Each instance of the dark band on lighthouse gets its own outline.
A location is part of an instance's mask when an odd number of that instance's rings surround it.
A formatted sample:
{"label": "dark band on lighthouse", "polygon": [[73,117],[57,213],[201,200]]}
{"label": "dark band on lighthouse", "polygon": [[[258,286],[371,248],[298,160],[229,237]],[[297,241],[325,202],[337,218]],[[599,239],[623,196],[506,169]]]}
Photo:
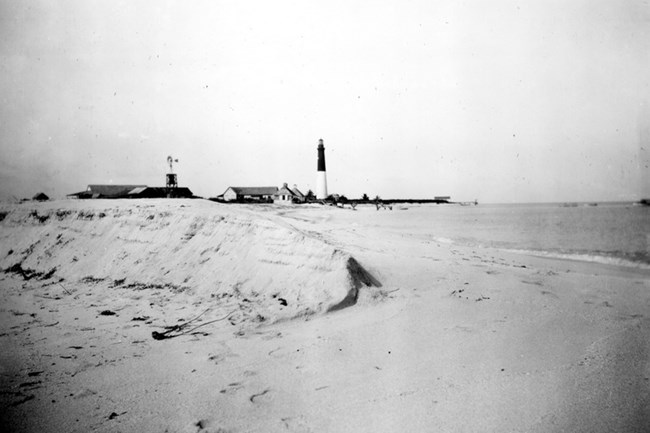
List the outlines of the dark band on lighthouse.
{"label": "dark band on lighthouse", "polygon": [[318,150],[318,162],[317,171],[319,171],[326,172],[325,157],[324,151],[325,151],[324,145],[322,139],[319,139]]}
{"label": "dark band on lighthouse", "polygon": [[318,148],[317,146],[318,154],[317,172],[316,195],[317,199],[322,200],[326,199],[328,197],[327,188],[326,172],[325,157],[325,150],[323,140],[319,138]]}

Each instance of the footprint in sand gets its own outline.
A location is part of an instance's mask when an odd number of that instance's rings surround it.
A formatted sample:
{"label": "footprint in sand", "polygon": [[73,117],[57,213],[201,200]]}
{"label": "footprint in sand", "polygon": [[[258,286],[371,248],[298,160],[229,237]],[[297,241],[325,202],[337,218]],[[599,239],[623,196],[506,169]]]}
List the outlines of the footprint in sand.
{"label": "footprint in sand", "polygon": [[249,398],[250,402],[253,403],[257,403],[264,399],[263,398],[269,394],[271,390],[268,388],[258,393],[252,394]]}
{"label": "footprint in sand", "polygon": [[238,382],[235,382],[228,384],[226,388],[221,389],[220,392],[222,394],[231,394],[236,393],[236,392],[244,387],[242,383]]}
{"label": "footprint in sand", "polygon": [[522,283],[531,285],[542,286],[544,285],[543,282],[539,281],[533,281],[525,280],[521,280]]}
{"label": "footprint in sand", "polygon": [[303,416],[297,417],[290,417],[282,418],[281,420],[285,427],[289,432],[298,433],[310,433],[313,431],[306,422]]}
{"label": "footprint in sand", "polygon": [[210,355],[208,358],[208,360],[212,361],[216,364],[218,364],[227,358],[226,357],[224,354],[213,354],[215,355]]}
{"label": "footprint in sand", "polygon": [[212,361],[216,364],[218,364],[228,359],[229,358],[236,357],[240,356],[238,354],[234,353],[229,349],[227,345],[226,345],[222,343],[220,344],[222,345],[224,350],[222,352],[214,354],[209,354],[208,359],[208,360]]}
{"label": "footprint in sand", "polygon": [[286,351],[284,347],[277,347],[268,352],[268,356],[271,356],[277,358],[284,356],[286,353]]}
{"label": "footprint in sand", "polygon": [[278,338],[282,338],[283,336],[281,332],[272,332],[262,337],[263,340],[270,340]]}
{"label": "footprint in sand", "polygon": [[201,419],[191,425],[197,430],[193,430],[197,433],[230,433],[235,431],[230,429],[229,429],[216,425],[215,421],[211,419]]}
{"label": "footprint in sand", "polygon": [[85,388],[80,391],[76,393],[72,396],[74,399],[81,399],[89,397],[91,397],[97,394],[97,392],[93,390],[88,388]]}

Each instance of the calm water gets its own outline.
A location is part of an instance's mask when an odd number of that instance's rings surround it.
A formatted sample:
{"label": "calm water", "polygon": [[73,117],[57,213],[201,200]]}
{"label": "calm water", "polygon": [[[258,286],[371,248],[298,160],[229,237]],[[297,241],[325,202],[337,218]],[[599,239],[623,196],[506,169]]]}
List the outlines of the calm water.
{"label": "calm water", "polygon": [[604,203],[597,206],[579,205],[575,207],[565,207],[558,204],[451,206],[436,206],[432,209],[410,207],[409,212],[423,213],[420,217],[427,217],[433,225],[432,229],[438,239],[468,245],[501,248],[540,255],[640,267],[650,269],[650,207],[627,204]]}

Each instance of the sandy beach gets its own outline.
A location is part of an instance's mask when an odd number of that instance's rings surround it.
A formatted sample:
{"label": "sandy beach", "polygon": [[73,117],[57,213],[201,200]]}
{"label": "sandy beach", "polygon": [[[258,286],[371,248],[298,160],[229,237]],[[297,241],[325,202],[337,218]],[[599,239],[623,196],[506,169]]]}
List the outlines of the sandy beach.
{"label": "sandy beach", "polygon": [[435,219],[416,218],[412,209],[377,210],[371,206],[358,206],[356,211],[325,206],[223,205],[201,200],[73,200],[0,206],[0,388],[0,431],[12,432],[650,432],[650,270],[535,257],[487,248],[473,248],[442,242],[436,236]]}

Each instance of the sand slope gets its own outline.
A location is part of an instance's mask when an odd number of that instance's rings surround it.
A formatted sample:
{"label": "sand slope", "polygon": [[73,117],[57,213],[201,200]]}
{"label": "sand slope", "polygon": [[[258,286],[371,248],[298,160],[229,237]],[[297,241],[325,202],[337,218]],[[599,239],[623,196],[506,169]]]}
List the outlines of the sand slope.
{"label": "sand slope", "polygon": [[123,287],[134,290],[155,289],[168,298],[182,293],[192,298],[192,303],[213,308],[221,307],[231,299],[236,302],[246,299],[250,307],[246,318],[260,321],[281,319],[335,309],[354,303],[357,289],[369,280],[360,266],[349,254],[291,228],[240,208],[224,206],[204,201],[155,200],[136,203],[120,200],[116,201],[66,202],[64,207],[53,204],[31,206],[24,205],[4,210],[6,215],[0,225],[0,268],[51,281],[67,281],[92,283],[107,282],[112,288]]}

